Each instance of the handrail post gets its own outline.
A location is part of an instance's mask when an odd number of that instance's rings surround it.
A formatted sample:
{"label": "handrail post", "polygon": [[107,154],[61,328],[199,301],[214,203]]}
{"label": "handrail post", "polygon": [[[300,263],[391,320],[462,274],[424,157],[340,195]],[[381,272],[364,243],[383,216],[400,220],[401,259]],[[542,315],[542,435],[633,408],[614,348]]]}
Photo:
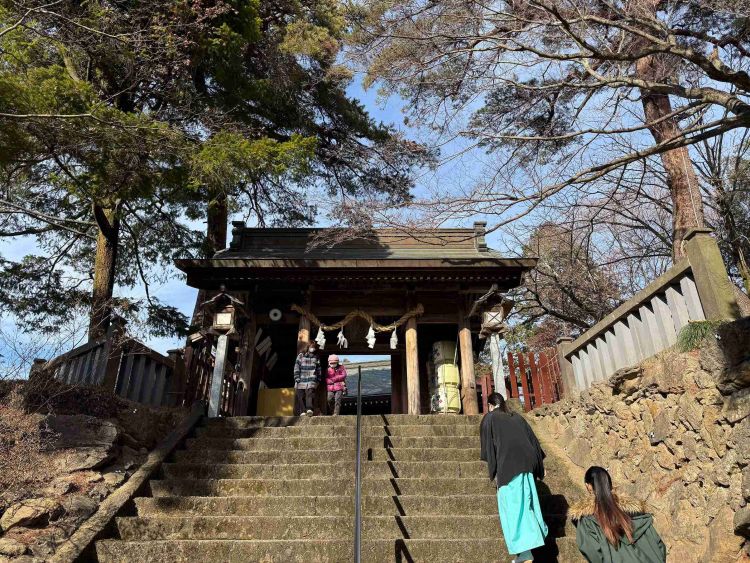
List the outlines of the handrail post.
{"label": "handrail post", "polygon": [[355,563],[360,563],[361,559],[361,413],[362,409],[361,378],[361,366],[358,366],[357,387],[357,408],[356,431],[356,452],[355,475],[355,524],[354,547],[354,557]]}

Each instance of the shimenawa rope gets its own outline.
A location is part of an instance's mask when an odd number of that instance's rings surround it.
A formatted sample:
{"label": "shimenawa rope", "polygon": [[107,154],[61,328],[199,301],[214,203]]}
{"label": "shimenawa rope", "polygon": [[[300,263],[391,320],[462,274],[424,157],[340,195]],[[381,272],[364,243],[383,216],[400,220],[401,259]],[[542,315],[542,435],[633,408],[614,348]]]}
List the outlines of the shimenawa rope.
{"label": "shimenawa rope", "polygon": [[370,314],[360,309],[357,309],[347,314],[343,319],[332,325],[328,325],[321,322],[316,316],[299,305],[293,304],[291,309],[307,318],[312,324],[317,326],[326,331],[331,331],[339,329],[347,325],[350,321],[356,317],[364,318],[376,332],[389,332],[400,326],[410,319],[423,314],[424,310],[423,306],[419,304],[413,309],[406,312],[396,321],[387,325],[382,325],[376,322]]}

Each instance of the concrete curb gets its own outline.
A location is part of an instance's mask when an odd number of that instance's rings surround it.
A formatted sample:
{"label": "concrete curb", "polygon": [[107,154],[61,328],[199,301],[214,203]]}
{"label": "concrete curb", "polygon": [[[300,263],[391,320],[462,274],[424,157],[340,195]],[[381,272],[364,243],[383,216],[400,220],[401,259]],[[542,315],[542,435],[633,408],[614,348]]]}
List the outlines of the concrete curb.
{"label": "concrete curb", "polygon": [[203,417],[206,407],[201,403],[195,403],[190,412],[170,434],[149,454],[145,462],[126,482],[103,501],[95,513],[80,526],[71,537],[61,544],[49,563],[69,563],[96,560],[93,550],[94,542],[103,535],[116,516],[131,499],[142,489],[171,453],[180,446]]}

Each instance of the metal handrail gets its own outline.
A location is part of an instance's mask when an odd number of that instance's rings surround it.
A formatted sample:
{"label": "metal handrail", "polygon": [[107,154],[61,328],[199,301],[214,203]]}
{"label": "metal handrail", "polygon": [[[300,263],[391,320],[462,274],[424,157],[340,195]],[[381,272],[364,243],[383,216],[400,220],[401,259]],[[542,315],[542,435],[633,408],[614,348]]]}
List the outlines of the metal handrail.
{"label": "metal handrail", "polygon": [[361,427],[362,405],[361,378],[362,380],[361,366],[358,366],[357,387],[357,408],[356,431],[356,451],[355,474],[355,519],[354,542],[354,559],[355,563],[360,563],[361,559],[361,461]]}

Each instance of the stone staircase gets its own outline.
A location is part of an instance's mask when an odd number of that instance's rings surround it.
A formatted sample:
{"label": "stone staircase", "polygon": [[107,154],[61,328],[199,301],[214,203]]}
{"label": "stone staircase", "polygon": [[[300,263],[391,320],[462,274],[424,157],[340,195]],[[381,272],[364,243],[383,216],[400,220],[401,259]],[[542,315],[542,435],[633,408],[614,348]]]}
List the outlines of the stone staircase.
{"label": "stone staircase", "polygon": [[[134,516],[116,518],[117,539],[100,540],[95,548],[100,562],[170,561],[259,562],[342,562],[353,561],[355,417],[280,418],[243,417],[208,420],[169,463],[163,465],[161,479],[150,481],[151,497],[135,498]],[[499,525],[494,487],[487,478],[486,463],[479,461],[479,417],[386,415],[363,417],[362,560],[369,562],[472,562],[509,561]],[[566,522],[566,494],[577,494],[564,469],[549,456],[546,461],[547,477],[539,489],[541,502],[551,534],[547,545],[535,553],[536,561],[580,561],[571,524]]]}

